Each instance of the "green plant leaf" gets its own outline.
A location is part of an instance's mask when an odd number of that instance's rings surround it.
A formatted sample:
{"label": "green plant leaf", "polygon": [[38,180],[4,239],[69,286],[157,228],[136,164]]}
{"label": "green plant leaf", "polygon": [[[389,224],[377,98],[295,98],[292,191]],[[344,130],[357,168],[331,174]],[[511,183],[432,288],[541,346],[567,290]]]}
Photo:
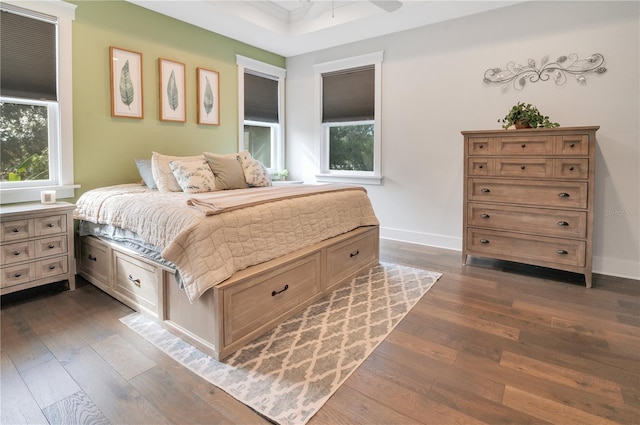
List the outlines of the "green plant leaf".
{"label": "green plant leaf", "polygon": [[134,89],[132,80],[130,75],[129,66],[129,61],[127,60],[123,66],[121,70],[119,86],[120,94],[122,102],[130,109],[130,105],[134,102]]}
{"label": "green plant leaf", "polygon": [[214,99],[213,92],[211,85],[208,79],[208,77],[205,77],[206,81],[206,84],[204,94],[203,105],[207,114],[207,115],[212,111],[214,103]]}
{"label": "green plant leaf", "polygon": [[174,112],[178,108],[179,104],[179,99],[178,88],[176,83],[175,74],[172,70],[169,80],[167,84],[167,90],[168,102],[170,107]]}

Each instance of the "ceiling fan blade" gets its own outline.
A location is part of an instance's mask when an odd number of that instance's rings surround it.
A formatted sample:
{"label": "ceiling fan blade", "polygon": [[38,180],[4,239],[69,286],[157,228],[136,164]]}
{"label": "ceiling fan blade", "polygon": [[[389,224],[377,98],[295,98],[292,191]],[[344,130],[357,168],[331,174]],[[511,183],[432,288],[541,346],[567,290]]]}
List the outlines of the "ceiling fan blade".
{"label": "ceiling fan blade", "polygon": [[402,6],[402,2],[398,0],[370,0],[371,3],[381,8],[387,12],[393,12],[397,10]]}

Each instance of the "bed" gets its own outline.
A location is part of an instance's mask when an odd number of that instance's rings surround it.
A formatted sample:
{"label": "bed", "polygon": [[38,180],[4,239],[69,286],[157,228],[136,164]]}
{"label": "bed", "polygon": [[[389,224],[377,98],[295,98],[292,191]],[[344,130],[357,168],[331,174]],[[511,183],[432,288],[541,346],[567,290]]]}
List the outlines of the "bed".
{"label": "bed", "polygon": [[222,359],[276,325],[364,271],[377,264],[379,259],[379,233],[378,222],[366,192],[362,187],[342,185],[289,185],[222,190],[200,193],[161,191],[139,184],[125,184],[90,190],[78,199],[74,216],[77,221],[77,273],[88,281],[134,309],[160,322],[166,328],[218,359]]}

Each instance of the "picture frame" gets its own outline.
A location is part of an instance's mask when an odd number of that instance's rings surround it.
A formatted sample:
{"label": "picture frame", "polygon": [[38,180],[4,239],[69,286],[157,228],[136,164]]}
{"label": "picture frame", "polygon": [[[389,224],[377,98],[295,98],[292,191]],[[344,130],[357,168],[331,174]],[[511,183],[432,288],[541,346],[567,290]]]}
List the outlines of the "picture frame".
{"label": "picture frame", "polygon": [[186,122],[186,89],[185,64],[167,59],[158,58],[159,74],[159,119],[162,121]]}
{"label": "picture frame", "polygon": [[111,110],[111,116],[116,117],[140,119],[144,118],[143,74],[142,71],[142,54],[134,51],[128,50],[113,46],[110,46],[109,51],[110,62]]}
{"label": "picture frame", "polygon": [[197,113],[197,123],[201,125],[220,125],[220,119],[219,72],[199,67],[197,69],[197,100],[198,104]]}

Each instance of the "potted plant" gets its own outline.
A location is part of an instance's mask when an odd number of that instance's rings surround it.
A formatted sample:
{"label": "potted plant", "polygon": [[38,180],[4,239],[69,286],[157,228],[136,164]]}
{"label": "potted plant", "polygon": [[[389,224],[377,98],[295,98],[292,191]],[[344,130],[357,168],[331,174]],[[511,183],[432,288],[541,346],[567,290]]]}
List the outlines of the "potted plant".
{"label": "potted plant", "polygon": [[514,125],[516,129],[523,128],[539,128],[537,127],[551,128],[557,127],[561,126],[557,123],[550,121],[548,116],[543,116],[534,105],[519,102],[518,104],[513,106],[507,115],[503,119],[498,121],[503,123],[502,128],[507,129]]}
{"label": "potted plant", "polygon": [[276,175],[280,181],[285,181],[288,175],[288,171],[286,168],[275,173],[275,177]]}

